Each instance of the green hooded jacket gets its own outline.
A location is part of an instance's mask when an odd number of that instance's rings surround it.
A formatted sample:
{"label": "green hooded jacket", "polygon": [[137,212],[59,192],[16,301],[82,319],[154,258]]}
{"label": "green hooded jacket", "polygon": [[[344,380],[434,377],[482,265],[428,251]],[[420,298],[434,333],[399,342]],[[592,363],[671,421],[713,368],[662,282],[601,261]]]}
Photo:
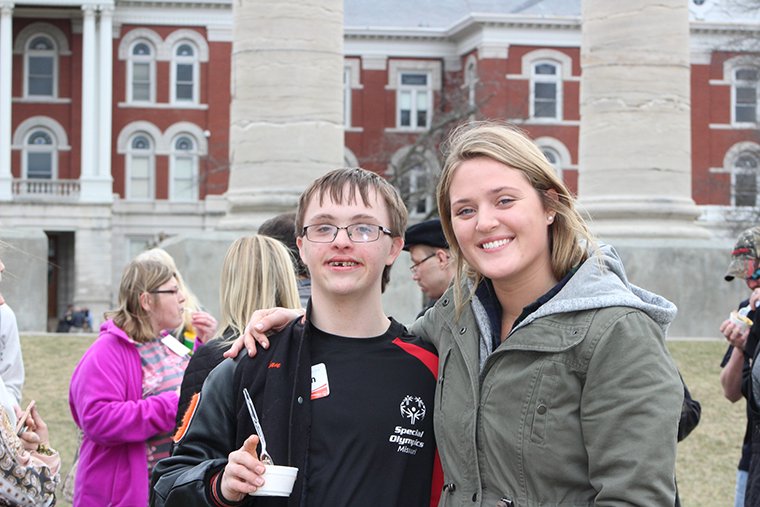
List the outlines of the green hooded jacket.
{"label": "green hooded jacket", "polygon": [[[618,256],[611,247],[603,246],[602,264],[596,256],[586,261],[554,297],[520,322],[494,351],[490,351],[490,324],[482,304],[474,294],[457,319],[451,287],[428,312],[411,327],[411,332],[431,341],[439,350],[439,374],[434,411],[436,439],[447,486],[438,505],[478,507],[620,506],[673,507],[675,499],[675,468],[677,431],[684,389],[665,343],[665,331],[677,312],[672,302],[629,284]],[[462,284],[465,296],[473,289],[471,280]]]}

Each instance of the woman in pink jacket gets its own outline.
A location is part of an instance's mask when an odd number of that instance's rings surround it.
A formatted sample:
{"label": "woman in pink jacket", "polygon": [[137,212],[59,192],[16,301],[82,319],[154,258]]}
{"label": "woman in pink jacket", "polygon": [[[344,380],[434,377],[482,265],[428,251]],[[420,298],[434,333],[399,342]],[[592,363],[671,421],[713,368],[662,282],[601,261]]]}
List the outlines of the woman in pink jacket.
{"label": "woman in pink jacket", "polygon": [[84,433],[75,485],[74,506],[146,507],[148,501],[150,472],[154,463],[169,454],[178,403],[178,392],[189,357],[171,349],[179,350],[171,337],[162,336],[162,330],[176,328],[182,323],[184,297],[170,268],[156,261],[134,261],[125,268],[119,291],[118,309],[106,315],[110,319],[101,326],[100,336],[84,355],[72,377],[69,396],[71,411],[75,422]]}

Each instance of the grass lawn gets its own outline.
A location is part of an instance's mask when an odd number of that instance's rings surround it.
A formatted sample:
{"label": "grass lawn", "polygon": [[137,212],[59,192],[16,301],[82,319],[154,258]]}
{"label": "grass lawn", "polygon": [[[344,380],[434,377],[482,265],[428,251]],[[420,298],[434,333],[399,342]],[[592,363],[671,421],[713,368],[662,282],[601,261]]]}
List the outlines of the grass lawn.
{"label": "grass lawn", "polygon": [[677,478],[683,507],[733,506],[736,474],[746,422],[746,403],[742,400],[733,404],[724,398],[720,384],[720,362],[728,344],[722,341],[698,342],[670,341],[668,346],[694,399],[698,400],[703,407],[700,423],[688,438],[679,444],[677,462]]}
{"label": "grass lawn", "polygon": [[[733,405],[723,398],[719,380],[720,368],[719,363],[726,348],[723,341],[686,342],[669,342],[670,350],[694,398],[702,404],[702,420],[691,435],[679,445],[677,476],[683,507],[733,506],[735,476],[746,422],[743,401]],[[40,336],[22,335],[22,347],[26,371],[26,382],[23,392],[24,406],[32,399],[36,400],[42,416],[50,428],[52,445],[61,453],[63,465],[62,472],[67,471],[72,461],[76,447],[75,427],[68,406],[68,387],[72,373],[83,353],[95,339],[95,335],[60,334]],[[67,506],[71,505],[59,498],[59,505]]]}

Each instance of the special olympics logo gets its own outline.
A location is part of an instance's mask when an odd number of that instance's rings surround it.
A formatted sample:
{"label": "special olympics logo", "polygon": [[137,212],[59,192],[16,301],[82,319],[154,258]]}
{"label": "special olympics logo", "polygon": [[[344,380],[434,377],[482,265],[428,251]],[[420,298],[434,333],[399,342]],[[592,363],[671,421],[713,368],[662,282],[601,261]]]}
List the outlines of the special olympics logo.
{"label": "special olympics logo", "polygon": [[423,400],[419,397],[407,395],[400,404],[401,415],[405,418],[409,418],[412,424],[413,424],[424,419],[426,414],[426,408]]}

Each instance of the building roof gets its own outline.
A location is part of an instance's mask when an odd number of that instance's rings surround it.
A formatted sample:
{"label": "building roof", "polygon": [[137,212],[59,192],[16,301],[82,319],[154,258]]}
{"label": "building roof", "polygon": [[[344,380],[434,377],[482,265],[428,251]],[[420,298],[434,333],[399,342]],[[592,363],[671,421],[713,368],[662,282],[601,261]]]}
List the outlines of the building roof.
{"label": "building roof", "polygon": [[410,28],[414,27],[435,28],[448,28],[464,18],[473,15],[486,13],[507,15],[558,16],[579,17],[581,13],[581,0],[344,0],[344,23],[345,27],[388,28]]}

